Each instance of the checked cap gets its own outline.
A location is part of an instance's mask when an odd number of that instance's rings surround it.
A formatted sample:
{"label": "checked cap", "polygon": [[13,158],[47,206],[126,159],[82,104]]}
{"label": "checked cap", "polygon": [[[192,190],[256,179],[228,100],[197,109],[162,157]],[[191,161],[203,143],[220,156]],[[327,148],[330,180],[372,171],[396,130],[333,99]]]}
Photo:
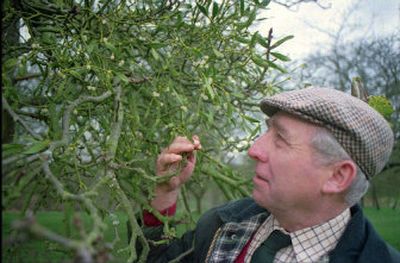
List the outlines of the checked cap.
{"label": "checked cap", "polygon": [[260,107],[264,113],[270,116],[281,110],[322,126],[328,129],[365,174],[369,178],[379,173],[384,167],[390,156],[394,141],[394,136],[391,128],[383,116],[363,101],[346,93],[334,89],[326,88],[307,88],[305,89],[285,92],[266,98],[261,102]]}

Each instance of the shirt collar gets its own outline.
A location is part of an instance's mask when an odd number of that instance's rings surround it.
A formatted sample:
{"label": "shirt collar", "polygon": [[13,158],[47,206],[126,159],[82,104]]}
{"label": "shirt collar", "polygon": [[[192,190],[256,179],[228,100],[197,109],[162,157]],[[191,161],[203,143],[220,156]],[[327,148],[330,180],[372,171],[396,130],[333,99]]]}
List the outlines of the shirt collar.
{"label": "shirt collar", "polygon": [[318,225],[313,226],[289,233],[282,228],[276,218],[272,214],[270,217],[272,228],[271,232],[276,229],[290,235],[292,241],[292,245],[297,262],[314,262],[323,256],[328,254],[337,244],[347,225],[351,218],[350,209],[345,209],[342,213],[328,221]]}

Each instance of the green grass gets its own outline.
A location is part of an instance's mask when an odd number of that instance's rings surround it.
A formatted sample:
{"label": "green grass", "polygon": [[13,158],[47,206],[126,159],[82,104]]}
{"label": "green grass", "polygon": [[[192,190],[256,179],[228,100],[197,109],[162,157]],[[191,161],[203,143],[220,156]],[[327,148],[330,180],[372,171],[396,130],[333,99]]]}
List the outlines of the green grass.
{"label": "green grass", "polygon": [[[19,212],[2,212],[2,236],[3,240],[2,253],[3,262],[30,262],[34,263],[57,262],[71,262],[70,259],[74,257],[71,251],[67,251],[59,245],[53,242],[29,236],[26,237],[26,240],[19,242],[12,247],[4,245],[4,241],[9,238],[12,231],[11,226],[11,222],[22,217]],[[42,225],[47,227],[55,233],[66,236],[67,228],[64,219],[64,213],[56,211],[37,212],[35,216],[38,222]],[[127,219],[126,215],[122,214],[117,214],[120,222],[118,229],[120,240],[115,244],[115,248],[112,253],[113,258],[110,262],[126,262],[128,255],[127,251],[117,251],[127,247],[126,221]],[[104,239],[110,243],[115,239],[115,232],[110,219],[106,218],[106,222],[108,226]],[[89,217],[82,213],[82,221],[87,232],[90,230],[91,221]],[[76,238],[80,235],[75,228],[71,228],[70,237]]]}
{"label": "green grass", "polygon": [[[21,242],[13,247],[5,246],[3,243],[2,250],[2,256],[3,262],[33,262],[37,263],[54,262],[69,262],[73,255],[55,243],[31,237],[27,237],[26,241]],[[365,213],[375,227],[379,234],[390,244],[400,251],[400,210],[394,210],[386,208],[379,210],[371,208],[365,208]],[[59,234],[65,235],[66,231],[66,226],[64,222],[64,214],[61,212],[47,211],[49,212],[39,212],[35,215],[39,223],[49,228],[53,231]],[[126,262],[128,255],[127,251],[117,252],[119,250],[127,247],[126,221],[127,219],[126,215],[119,213],[117,215],[120,221],[118,229],[120,237],[120,241],[115,244],[115,248],[112,253],[114,259],[110,262]],[[2,233],[3,241],[9,237],[11,232],[11,222],[16,219],[20,218],[20,213],[16,212],[3,212]],[[110,220],[106,220],[109,227],[105,234],[105,241],[112,242],[115,237],[113,228]],[[90,219],[86,216],[82,216],[83,221],[86,229],[90,229]],[[71,237],[78,237],[77,231],[71,230]]]}

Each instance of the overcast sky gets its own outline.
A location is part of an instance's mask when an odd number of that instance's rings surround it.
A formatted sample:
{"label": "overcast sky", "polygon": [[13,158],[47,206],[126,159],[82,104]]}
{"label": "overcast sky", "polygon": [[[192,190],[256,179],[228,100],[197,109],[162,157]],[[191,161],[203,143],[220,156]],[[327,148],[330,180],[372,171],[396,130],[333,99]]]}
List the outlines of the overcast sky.
{"label": "overcast sky", "polygon": [[[371,38],[396,33],[400,34],[400,0],[320,0],[320,2],[332,6],[327,9],[321,9],[318,5],[311,3],[303,4],[299,5],[296,11],[291,11],[277,4],[271,3],[268,10],[261,16],[269,18],[261,22],[253,29],[259,31],[263,36],[267,36],[270,28],[273,27],[273,35],[275,40],[288,35],[294,35],[295,37],[280,47],[278,50],[290,56],[293,61],[300,61],[305,56],[315,49],[323,49],[324,45],[328,45],[331,40],[328,35],[310,27],[307,24],[313,25],[325,31],[332,32],[336,32],[343,20],[343,16],[348,13],[352,6],[358,2],[356,11],[351,14],[348,25],[351,26],[343,33],[349,40],[361,37],[367,37]],[[229,153],[228,157],[236,156],[231,162],[236,164],[240,163],[245,159],[249,159],[245,151],[239,154]],[[351,31],[352,28],[358,28],[354,31]]]}
{"label": "overcast sky", "polygon": [[[307,3],[299,5],[295,11],[291,11],[286,8],[274,3],[270,4],[269,9],[261,16],[269,18],[259,24],[256,28],[262,35],[267,36],[269,30],[272,26],[275,39],[285,35],[293,35],[296,37],[280,48],[285,53],[289,55],[293,59],[298,59],[304,56],[316,48],[321,48],[325,44],[329,43],[330,39],[328,35],[310,27],[309,24],[329,32],[336,32],[345,15],[348,14],[351,7],[357,4],[354,12],[352,12],[347,25],[350,26],[344,35],[348,38],[371,37],[394,33],[400,33],[400,0],[320,0],[321,3],[331,8],[323,9],[314,3]],[[358,28],[353,33],[349,33],[351,28]]]}

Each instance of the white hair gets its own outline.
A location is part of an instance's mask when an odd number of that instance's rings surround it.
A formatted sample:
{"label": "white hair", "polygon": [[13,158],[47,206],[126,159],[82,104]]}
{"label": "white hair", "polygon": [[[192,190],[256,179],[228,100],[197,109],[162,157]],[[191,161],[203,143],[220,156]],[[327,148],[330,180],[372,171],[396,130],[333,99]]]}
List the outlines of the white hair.
{"label": "white hair", "polygon": [[345,200],[348,205],[352,206],[359,202],[364,195],[367,191],[369,186],[369,181],[365,175],[359,167],[352,159],[349,155],[338,142],[336,139],[326,128],[319,126],[311,142],[312,147],[316,150],[317,154],[315,155],[318,162],[322,165],[329,165],[339,161],[347,160],[351,160],[356,164],[357,170],[356,176],[349,187],[345,196]]}

